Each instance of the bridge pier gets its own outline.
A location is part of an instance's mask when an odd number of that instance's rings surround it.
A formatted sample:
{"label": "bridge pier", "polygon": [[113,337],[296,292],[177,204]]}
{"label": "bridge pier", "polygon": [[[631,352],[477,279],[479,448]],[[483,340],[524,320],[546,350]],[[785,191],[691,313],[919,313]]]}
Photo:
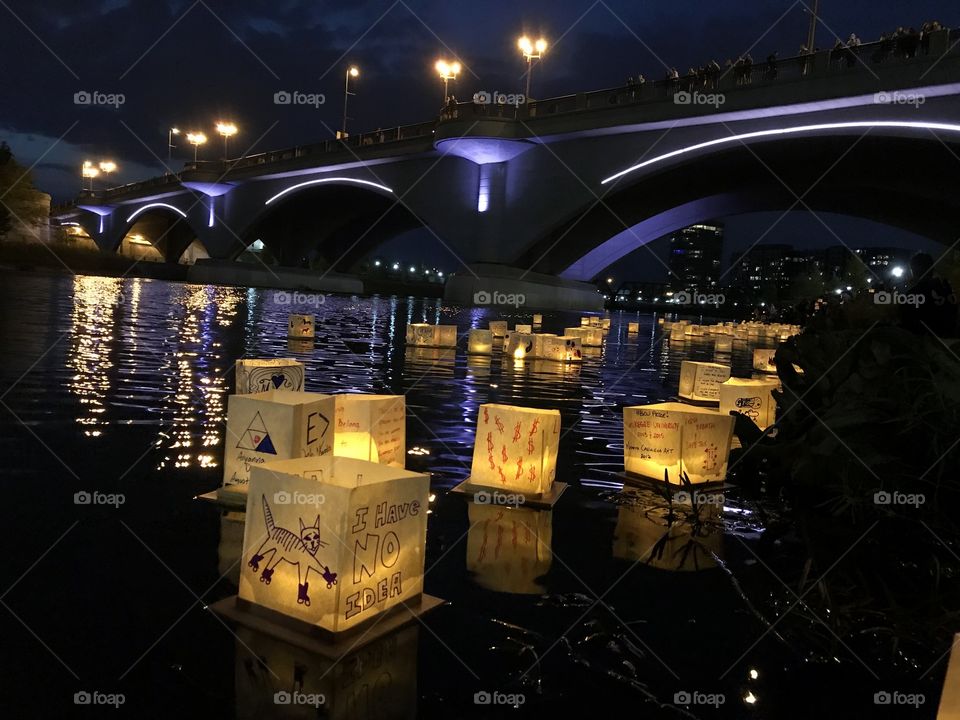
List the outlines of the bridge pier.
{"label": "bridge pier", "polygon": [[477,263],[462,271],[452,274],[445,284],[444,300],[458,305],[509,308],[521,307],[535,309],[583,311],[603,310],[603,299],[596,287],[588,283],[573,281],[502,265]]}

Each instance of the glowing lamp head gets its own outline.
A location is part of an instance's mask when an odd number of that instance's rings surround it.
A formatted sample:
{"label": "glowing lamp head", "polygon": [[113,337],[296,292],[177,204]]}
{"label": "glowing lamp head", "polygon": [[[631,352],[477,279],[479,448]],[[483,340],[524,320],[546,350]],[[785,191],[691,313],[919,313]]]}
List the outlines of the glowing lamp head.
{"label": "glowing lamp head", "polygon": [[359,76],[359,69],[355,66],[351,66],[348,71],[349,76],[355,78]]}
{"label": "glowing lamp head", "polygon": [[435,65],[435,68],[442,79],[455,79],[461,71],[462,67],[460,63],[455,61],[451,63],[444,60],[438,60]]}
{"label": "glowing lamp head", "polygon": [[532,43],[528,37],[523,36],[518,39],[518,46],[521,51],[525,54],[531,54],[533,49]]}
{"label": "glowing lamp head", "polygon": [[82,167],[82,176],[85,178],[94,178],[98,176],[101,171],[96,167],[89,161],[85,161]]}
{"label": "glowing lamp head", "polygon": [[174,127],[170,129],[170,132],[174,135],[179,135],[181,131],[180,132],[179,128]]}
{"label": "glowing lamp head", "polygon": [[229,137],[237,133],[238,130],[236,125],[231,122],[218,122],[216,125],[216,129],[218,133],[226,137]]}
{"label": "glowing lamp head", "polygon": [[208,140],[205,134],[201,132],[188,132],[186,137],[188,142],[195,145],[199,145],[203,144]]}
{"label": "glowing lamp head", "polygon": [[545,40],[541,38],[536,41],[535,46],[537,53],[542,53],[547,49],[547,44]]}
{"label": "glowing lamp head", "polygon": [[904,274],[904,268],[900,266],[896,266],[891,269],[891,275],[897,278],[901,278]]}
{"label": "glowing lamp head", "polygon": [[99,163],[99,170],[104,173],[108,173],[113,172],[117,169],[116,163],[112,161],[103,161]]}

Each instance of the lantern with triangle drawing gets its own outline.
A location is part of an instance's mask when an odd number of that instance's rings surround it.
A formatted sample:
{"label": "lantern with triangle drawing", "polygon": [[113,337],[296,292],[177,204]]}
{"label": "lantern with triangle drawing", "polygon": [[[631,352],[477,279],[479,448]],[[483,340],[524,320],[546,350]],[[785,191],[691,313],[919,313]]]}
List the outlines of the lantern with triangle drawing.
{"label": "lantern with triangle drawing", "polygon": [[228,411],[224,463],[224,490],[245,492],[251,468],[274,460],[323,455],[332,452],[334,434],[332,423],[335,416],[335,399],[330,395],[279,390],[244,395],[233,395],[228,398]]}
{"label": "lantern with triangle drawing", "polygon": [[264,359],[254,359],[244,358],[237,361],[236,366],[236,394],[240,395],[275,390],[302,391],[304,386],[304,365],[292,358]]}

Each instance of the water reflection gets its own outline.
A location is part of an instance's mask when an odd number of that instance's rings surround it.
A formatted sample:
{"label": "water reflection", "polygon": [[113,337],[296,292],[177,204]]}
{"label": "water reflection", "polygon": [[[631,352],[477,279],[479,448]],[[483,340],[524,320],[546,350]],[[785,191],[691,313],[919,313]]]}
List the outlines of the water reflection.
{"label": "water reflection", "polygon": [[508,507],[470,502],[468,506],[469,529],[467,540],[467,569],[474,574],[474,580],[484,588],[498,592],[518,594],[541,594],[545,587],[539,580],[549,571],[552,564],[552,510],[539,510],[527,507]]}
{"label": "water reflection", "polygon": [[264,718],[341,718],[345,720],[403,720],[417,716],[417,652],[420,627],[413,625],[393,632],[339,658],[331,659],[244,627],[237,627],[235,674],[236,700],[236,718],[243,720],[260,720]]}

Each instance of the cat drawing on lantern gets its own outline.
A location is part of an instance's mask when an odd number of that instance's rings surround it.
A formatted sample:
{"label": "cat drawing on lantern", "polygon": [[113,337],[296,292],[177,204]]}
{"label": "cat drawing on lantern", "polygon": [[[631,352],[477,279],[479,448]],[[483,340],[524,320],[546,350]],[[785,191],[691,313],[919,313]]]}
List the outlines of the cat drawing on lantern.
{"label": "cat drawing on lantern", "polygon": [[275,524],[271,511],[265,496],[261,496],[267,533],[267,537],[260,547],[248,562],[248,566],[256,573],[259,569],[259,564],[268,554],[272,554],[261,573],[259,580],[269,586],[277,565],[282,561],[298,566],[298,603],[310,607],[308,576],[311,569],[321,575],[329,588],[337,583],[337,574],[332,572],[316,558],[316,552],[328,544],[320,539],[320,521],[319,514],[312,525],[305,525],[301,518],[299,534]]}

